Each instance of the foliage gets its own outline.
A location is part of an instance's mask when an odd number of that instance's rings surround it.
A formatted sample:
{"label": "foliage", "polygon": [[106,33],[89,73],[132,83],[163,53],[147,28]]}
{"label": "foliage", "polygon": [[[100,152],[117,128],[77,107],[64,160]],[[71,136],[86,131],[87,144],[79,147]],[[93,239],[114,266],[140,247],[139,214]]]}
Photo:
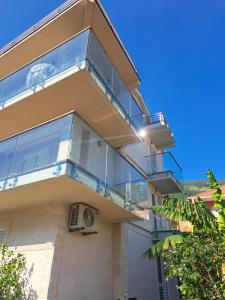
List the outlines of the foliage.
{"label": "foliage", "polygon": [[25,270],[26,265],[24,256],[22,254],[16,253],[11,250],[9,250],[6,243],[3,243],[0,247],[0,300],[14,300],[23,299],[24,293],[22,280],[23,274]]}
{"label": "foliage", "polygon": [[206,229],[202,231],[191,234],[180,244],[177,244],[175,249],[172,251],[168,251],[163,254],[163,257],[166,263],[166,278],[169,279],[174,277],[178,277],[180,281],[179,289],[183,299],[188,300],[202,300],[207,299],[214,300],[225,299],[225,284],[222,279],[221,267],[223,262],[225,261],[225,245],[218,231],[214,230],[207,231]]}
{"label": "foliage", "polygon": [[182,198],[171,199],[166,196],[162,203],[162,206],[155,206],[152,208],[155,213],[161,214],[167,218],[173,221],[188,221],[192,223],[192,225],[198,228],[205,228],[212,227],[216,225],[216,219],[211,211],[199,197],[194,203]]}
{"label": "foliage", "polygon": [[217,218],[199,197],[194,203],[186,199],[179,198],[171,199],[167,197],[164,199],[162,205],[153,207],[153,212],[158,213],[173,221],[189,221],[192,225],[193,231],[185,234],[176,235],[167,237],[163,240],[159,241],[146,251],[145,256],[151,258],[157,255],[162,255],[166,264],[166,276],[168,280],[176,276],[180,281],[179,289],[183,299],[188,300],[205,300],[214,299],[219,300],[225,299],[225,284],[222,272],[222,266],[225,262],[225,202],[219,184],[210,170],[206,173],[209,179],[209,189],[215,189],[213,196],[215,200],[214,208],[217,209],[218,214]]}
{"label": "foliage", "polygon": [[145,254],[145,257],[150,258],[152,258],[163,253],[163,252],[169,250],[167,249],[172,248],[174,251],[178,245],[183,243],[184,241],[184,236],[180,235],[173,235],[167,237],[163,240],[159,241],[159,242],[154,244]]}

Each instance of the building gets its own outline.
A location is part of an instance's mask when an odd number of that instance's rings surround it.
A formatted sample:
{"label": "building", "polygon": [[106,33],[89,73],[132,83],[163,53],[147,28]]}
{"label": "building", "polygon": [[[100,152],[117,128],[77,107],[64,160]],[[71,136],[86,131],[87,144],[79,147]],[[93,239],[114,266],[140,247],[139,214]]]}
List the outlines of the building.
{"label": "building", "polygon": [[[207,206],[213,210],[213,206],[216,200],[217,199],[213,198],[213,194],[215,193],[215,190],[210,189],[204,192],[202,192],[199,194],[198,195],[205,203]],[[223,185],[222,184],[221,189],[223,196],[225,196],[225,185]]]}
{"label": "building", "polygon": [[[146,261],[141,257],[154,241],[156,231],[168,230],[169,224],[162,219],[157,219],[148,212],[153,202],[158,204],[163,194],[181,192],[181,169],[173,156],[165,149],[175,145],[173,134],[162,113],[152,114],[147,107],[139,90],[140,80],[136,69],[131,59],[102,6],[98,0],[69,0],[45,18],[3,48],[0,53],[0,227],[1,240],[8,239],[10,246],[26,255],[28,267],[32,269],[30,281],[36,294],[32,299],[65,300],[115,300],[136,299],[140,300],[177,299],[175,287],[162,281],[162,266],[158,260]],[[73,222],[82,222],[87,231],[70,232],[69,228],[72,204],[82,203],[83,213],[73,210],[79,220]]]}

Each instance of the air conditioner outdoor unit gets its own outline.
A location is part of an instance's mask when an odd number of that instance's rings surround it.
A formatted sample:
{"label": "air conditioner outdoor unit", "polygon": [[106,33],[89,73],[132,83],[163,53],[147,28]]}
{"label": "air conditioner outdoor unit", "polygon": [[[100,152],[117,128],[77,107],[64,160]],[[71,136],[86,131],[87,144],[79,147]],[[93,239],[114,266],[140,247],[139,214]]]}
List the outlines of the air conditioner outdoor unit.
{"label": "air conditioner outdoor unit", "polygon": [[70,232],[79,231],[84,235],[98,233],[99,226],[98,217],[98,210],[84,203],[74,203],[71,208],[70,217],[69,230]]}

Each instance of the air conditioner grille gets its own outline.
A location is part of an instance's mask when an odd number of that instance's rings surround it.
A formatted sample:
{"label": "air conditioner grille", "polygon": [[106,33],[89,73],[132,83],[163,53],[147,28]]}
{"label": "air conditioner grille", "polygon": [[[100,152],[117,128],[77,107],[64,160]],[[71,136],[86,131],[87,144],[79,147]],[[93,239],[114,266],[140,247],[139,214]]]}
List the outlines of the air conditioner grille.
{"label": "air conditioner grille", "polygon": [[72,226],[76,226],[78,223],[79,207],[79,205],[75,205],[77,206],[73,206],[71,213],[71,218],[70,225]]}

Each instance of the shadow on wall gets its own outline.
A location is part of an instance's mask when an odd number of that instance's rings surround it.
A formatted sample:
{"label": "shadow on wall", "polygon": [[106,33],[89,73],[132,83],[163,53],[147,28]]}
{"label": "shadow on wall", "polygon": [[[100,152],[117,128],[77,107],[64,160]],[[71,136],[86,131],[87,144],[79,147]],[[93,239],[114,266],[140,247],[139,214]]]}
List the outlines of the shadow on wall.
{"label": "shadow on wall", "polygon": [[25,300],[36,300],[38,299],[38,295],[37,293],[32,287],[30,283],[30,279],[33,273],[33,271],[34,265],[32,265],[30,269],[25,271],[24,270],[24,274],[22,274],[23,279],[22,280],[22,285],[23,295],[24,295],[22,299]]}

